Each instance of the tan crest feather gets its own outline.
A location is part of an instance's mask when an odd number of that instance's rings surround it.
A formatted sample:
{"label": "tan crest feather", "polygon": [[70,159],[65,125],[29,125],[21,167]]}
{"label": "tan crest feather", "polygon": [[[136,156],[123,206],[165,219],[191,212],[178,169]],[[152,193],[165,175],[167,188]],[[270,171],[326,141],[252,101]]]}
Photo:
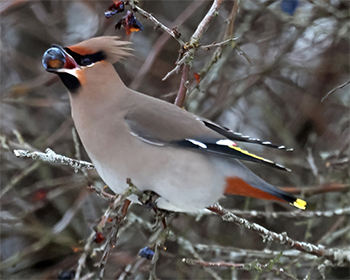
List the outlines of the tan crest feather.
{"label": "tan crest feather", "polygon": [[113,64],[123,58],[131,55],[130,52],[133,49],[129,47],[132,42],[124,41],[120,41],[118,36],[104,36],[102,37],[95,37],[74,45],[67,47],[72,51],[81,55],[93,54],[101,51],[105,53],[107,57],[106,60]]}

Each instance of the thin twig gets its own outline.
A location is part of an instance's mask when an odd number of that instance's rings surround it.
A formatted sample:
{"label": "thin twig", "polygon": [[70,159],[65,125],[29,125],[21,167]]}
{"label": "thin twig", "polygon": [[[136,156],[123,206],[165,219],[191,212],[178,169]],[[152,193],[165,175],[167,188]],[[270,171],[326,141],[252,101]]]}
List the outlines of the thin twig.
{"label": "thin twig", "polygon": [[166,76],[161,80],[164,81],[170,77],[172,75],[176,73],[178,73],[179,70],[182,64],[183,64],[189,59],[191,54],[189,53],[191,52],[186,52],[184,56],[178,61],[176,63],[176,67],[166,74]]}
{"label": "thin twig", "polygon": [[1,190],[0,194],[0,198],[2,198],[4,194],[5,194],[21,181],[23,179],[29,175],[34,171],[37,170],[40,165],[40,162],[34,162],[34,163],[25,168],[24,170],[12,178],[11,179],[9,183],[4,187]]}
{"label": "thin twig", "polygon": [[[248,261],[257,259],[261,260],[267,260],[272,259],[281,254],[281,251],[270,250],[266,248],[262,250],[256,250],[243,248],[239,248],[222,245],[210,244],[194,244],[195,251],[202,254],[207,256],[214,255],[218,258],[223,258],[227,259],[231,261]],[[312,261],[312,262],[317,260],[317,256],[306,254],[294,249],[288,250],[283,250],[283,257],[280,261],[280,263],[285,264],[289,263],[292,260],[298,259],[300,261],[304,264],[307,262]],[[195,257],[193,258],[200,259]]]}
{"label": "thin twig", "polygon": [[70,208],[66,210],[60,221],[52,228],[52,233],[53,235],[57,235],[61,232],[67,227],[74,217],[75,215],[82,205],[89,193],[86,189],[83,188],[80,192],[78,197]]}
{"label": "thin twig", "polygon": [[[55,132],[50,135],[44,142],[41,147],[48,147],[53,146],[55,142],[59,139],[61,139],[65,136],[62,136],[69,130],[67,129],[72,129],[72,127],[74,127],[72,118],[67,118],[58,128]],[[81,159],[77,157],[75,157],[78,159]]]}
{"label": "thin twig", "polygon": [[75,275],[75,280],[79,280],[81,275],[82,271],[86,264],[86,260],[89,254],[94,237],[96,233],[93,231],[88,238],[84,246],[84,248],[83,252],[80,257],[78,261],[78,264]]}
{"label": "thin twig", "polygon": [[201,45],[200,47],[204,49],[210,49],[212,47],[220,47],[225,46],[230,42],[239,40],[238,39],[238,37],[234,37],[236,38],[229,38],[221,42],[217,43],[218,42],[213,42],[212,44],[206,45]]}
{"label": "thin twig", "polygon": [[36,151],[38,150],[27,143],[21,143],[15,142],[9,139],[8,138],[7,136],[3,135],[0,134],[0,147],[9,151],[15,149],[22,149],[30,151]]}
{"label": "thin twig", "polygon": [[[87,188],[89,188],[93,190],[101,197],[108,200],[108,201],[113,202],[114,202],[118,195],[116,195],[110,194],[104,191],[104,189],[102,189],[98,188],[93,185],[92,185]],[[106,185],[105,187],[107,187]]]}
{"label": "thin twig", "polygon": [[[152,258],[149,270],[149,280],[157,280],[158,278],[156,275],[156,266],[160,256],[160,252],[164,246],[164,244],[167,239],[169,235],[170,230],[167,226],[164,228],[162,223],[156,223],[157,229],[154,229],[154,232],[150,238],[149,237],[148,243],[150,244],[149,247],[154,247],[154,254]],[[164,215],[161,219],[165,219]]]}
{"label": "thin twig", "polygon": [[[134,275],[137,271],[141,270],[144,265],[147,264],[148,260],[143,258],[141,258],[137,255],[134,259],[132,263],[128,264],[124,269],[122,273],[120,275],[119,274],[117,279],[120,280],[134,279],[137,277]],[[115,277],[114,279],[116,279]]]}
{"label": "thin twig", "polygon": [[286,192],[293,194],[303,194],[306,196],[311,196],[316,194],[332,192],[340,192],[349,191],[350,187],[349,188],[349,184],[346,184],[334,182],[335,183],[328,183],[316,186],[308,186],[302,187],[304,186],[295,187],[291,187],[287,186],[278,188]]}
{"label": "thin twig", "polygon": [[315,160],[313,156],[311,148],[307,148],[307,155],[306,159],[312,172],[316,179],[317,177],[322,184],[321,178],[319,176],[319,171],[315,162]]}
{"label": "thin twig", "polygon": [[177,96],[174,103],[177,106],[182,107],[183,104],[185,100],[187,89],[187,84],[189,76],[189,65],[185,64],[183,65],[181,81],[179,90],[177,94]]}
{"label": "thin twig", "polygon": [[[113,219],[113,223],[110,231],[108,235],[106,240],[105,245],[102,256],[100,261],[97,265],[100,269],[100,278],[103,279],[106,265],[109,257],[113,248],[115,248],[117,241],[117,236],[119,231],[126,216],[128,208],[130,204],[130,201],[126,199],[129,195],[135,194],[140,197],[141,193],[131,181],[129,178],[127,181],[129,186],[126,190],[123,195],[118,196],[118,198],[114,201],[110,207],[111,211],[118,209],[116,217]],[[108,217],[111,212],[109,212],[106,216],[102,218],[100,223],[97,227],[97,231],[101,231],[105,224],[108,219]]]}
{"label": "thin twig", "polygon": [[176,40],[177,40],[182,47],[184,44],[184,42],[179,38],[178,34],[171,29],[167,27],[159,21],[151,14],[147,12],[135,4],[134,0],[129,1],[129,3],[132,8],[137,10],[137,12],[147,19],[152,21],[155,24],[156,28],[160,28],[164,31],[166,32]]}
{"label": "thin twig", "polygon": [[231,12],[227,20],[228,24],[225,34],[225,35],[224,39],[231,38],[233,37],[235,29],[235,21],[238,13],[240,9],[241,1],[242,0],[235,0],[232,7]]}
{"label": "thin twig", "polygon": [[253,65],[253,64],[248,55],[237,45],[236,44],[235,49],[238,55],[243,56],[248,62],[252,67]]}
{"label": "thin twig", "polygon": [[201,260],[197,260],[185,258],[181,261],[189,265],[199,265],[205,267],[222,267],[233,268],[239,270],[248,270],[246,271],[257,270],[260,274],[262,270],[267,272],[271,271],[277,275],[282,275],[287,279],[291,279],[295,280],[295,277],[294,277],[286,272],[283,268],[280,268],[270,267],[270,263],[265,264],[265,265],[258,263],[255,262],[251,263],[236,263],[220,261],[218,262],[209,262]]}
{"label": "thin twig", "polygon": [[326,94],[321,100],[322,103],[328,96],[332,94],[336,91],[345,87],[350,84],[350,80],[348,81],[343,84],[338,86]]}
{"label": "thin twig", "polygon": [[117,235],[121,225],[122,222],[123,221],[115,218],[113,221],[111,230],[108,235],[106,240],[105,247],[103,251],[103,254],[100,261],[97,266],[100,270],[100,278],[102,279],[104,278],[104,274],[107,262],[112,250],[115,246],[116,245]]}
{"label": "thin twig", "polygon": [[333,225],[328,228],[327,229],[327,230],[323,235],[315,244],[325,244],[328,238],[333,235],[333,234],[339,227],[343,225],[345,218],[344,216],[340,216]]}
{"label": "thin twig", "polygon": [[[176,236],[175,234],[171,232],[176,238],[178,243],[182,248],[183,250],[187,251],[195,258],[200,261],[202,261],[202,259],[198,253],[197,253],[195,248],[191,241],[188,240],[180,236]],[[221,280],[222,278],[213,270],[209,267],[203,267],[205,271],[213,277],[213,279],[217,280]]]}
{"label": "thin twig", "polygon": [[177,73],[180,67],[179,65],[176,65],[175,68],[168,72],[164,77],[163,79],[162,77],[162,81],[165,81],[166,80],[175,73]]}

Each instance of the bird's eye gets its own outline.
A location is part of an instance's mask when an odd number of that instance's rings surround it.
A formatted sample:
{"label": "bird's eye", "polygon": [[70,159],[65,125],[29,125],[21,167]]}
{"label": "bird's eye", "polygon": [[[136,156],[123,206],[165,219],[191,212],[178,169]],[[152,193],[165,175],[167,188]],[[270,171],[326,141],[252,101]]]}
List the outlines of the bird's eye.
{"label": "bird's eye", "polygon": [[93,64],[93,60],[92,62],[91,58],[85,57],[86,58],[82,58],[81,63],[82,66],[87,66]]}

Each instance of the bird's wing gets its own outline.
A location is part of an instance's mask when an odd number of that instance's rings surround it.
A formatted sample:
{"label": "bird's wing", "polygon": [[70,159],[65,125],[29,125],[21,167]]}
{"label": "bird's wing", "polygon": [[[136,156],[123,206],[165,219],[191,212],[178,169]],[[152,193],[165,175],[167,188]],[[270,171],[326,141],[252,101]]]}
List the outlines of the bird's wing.
{"label": "bird's wing", "polygon": [[[253,154],[240,148],[231,140],[235,137],[231,131],[206,120],[201,119],[173,105],[164,102],[163,106],[158,106],[154,101],[147,104],[143,103],[143,107],[139,107],[128,111],[124,119],[129,128],[132,135],[147,143],[160,146],[168,145],[192,149],[228,157],[260,163],[286,171],[290,171],[289,169],[272,161]],[[237,137],[241,141],[247,138]]]}
{"label": "bird's wing", "polygon": [[283,145],[278,145],[274,144],[269,141],[267,141],[261,140],[257,138],[252,138],[250,137],[237,132],[235,132],[228,128],[223,126],[221,126],[206,119],[201,118],[197,118],[198,120],[202,122],[209,128],[226,137],[231,140],[240,142],[244,142],[258,144],[271,148],[275,148],[281,150],[291,151],[294,149],[288,148],[287,148]]}

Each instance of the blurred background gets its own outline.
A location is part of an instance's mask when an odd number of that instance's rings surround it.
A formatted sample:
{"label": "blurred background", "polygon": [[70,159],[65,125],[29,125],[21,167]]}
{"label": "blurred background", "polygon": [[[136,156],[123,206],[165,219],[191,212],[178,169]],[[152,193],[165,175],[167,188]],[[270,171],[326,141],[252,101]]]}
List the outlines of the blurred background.
{"label": "blurred background", "polygon": [[[242,147],[291,168],[294,172],[288,173],[255,164],[245,164],[252,170],[270,183],[288,190],[308,201],[308,211],[321,211],[319,217],[273,217],[272,213],[294,211],[289,205],[239,197],[230,197],[221,201],[223,207],[244,211],[243,216],[253,210],[265,212],[261,216],[248,219],[278,233],[285,232],[293,239],[345,250],[349,250],[350,226],[348,213],[343,215],[333,211],[349,207],[349,87],[343,86],[321,101],[326,94],[349,81],[349,2],[337,0],[310,0],[288,1],[240,0],[234,5],[234,1],[225,1],[200,43],[206,45],[224,40],[234,8],[238,8],[230,33],[239,40],[222,48],[200,48],[196,51],[191,69],[185,109],[243,134],[295,148],[293,152],[278,151],[251,144]],[[0,2],[1,45],[1,279],[72,279],[86,240],[100,220],[109,203],[87,188],[89,184],[83,174],[68,167],[15,157],[13,150],[18,149],[45,151],[47,147],[62,155],[76,159],[77,151],[73,138],[69,99],[65,88],[57,77],[46,72],[41,63],[42,54],[54,43],[67,46],[95,36],[116,35],[133,43],[133,56],[116,65],[117,72],[128,86],[149,95],[173,102],[180,85],[181,73],[162,82],[163,77],[174,68],[179,54],[179,43],[136,12],[136,16],[145,29],[127,36],[124,29],[115,30],[114,26],[123,15],[118,14],[106,20],[104,14],[113,1],[63,1],[51,0],[39,1],[13,0]],[[349,279],[349,267],[345,265],[331,265],[324,260],[296,252],[281,244],[264,242],[258,234],[222,221],[220,217],[209,215],[198,217],[178,213],[169,226],[174,235],[165,242],[166,250],[161,251],[155,274],[161,279],[297,279]],[[148,226],[154,222],[154,213],[141,206],[133,205],[106,267],[105,279],[147,279],[149,272],[149,260],[139,261],[138,250],[149,245],[152,229]],[[140,1],[140,6],[170,28],[176,27],[184,41],[188,41],[202,19],[212,5],[212,1],[159,1]],[[277,275],[268,270],[262,272],[222,268],[210,270],[182,263],[182,258],[189,258],[240,263],[258,262],[265,265],[282,251],[286,251],[277,266],[282,267],[289,275]],[[96,242],[91,246],[96,249],[92,256],[88,256],[84,273],[98,271],[94,266],[102,257],[98,249],[103,243]],[[89,171],[95,187],[104,186],[96,172]],[[128,265],[134,268],[127,277],[123,272]],[[83,159],[89,161],[82,147],[78,147]],[[200,75],[200,83],[196,81],[194,74]],[[332,211],[324,216],[323,211]]]}

